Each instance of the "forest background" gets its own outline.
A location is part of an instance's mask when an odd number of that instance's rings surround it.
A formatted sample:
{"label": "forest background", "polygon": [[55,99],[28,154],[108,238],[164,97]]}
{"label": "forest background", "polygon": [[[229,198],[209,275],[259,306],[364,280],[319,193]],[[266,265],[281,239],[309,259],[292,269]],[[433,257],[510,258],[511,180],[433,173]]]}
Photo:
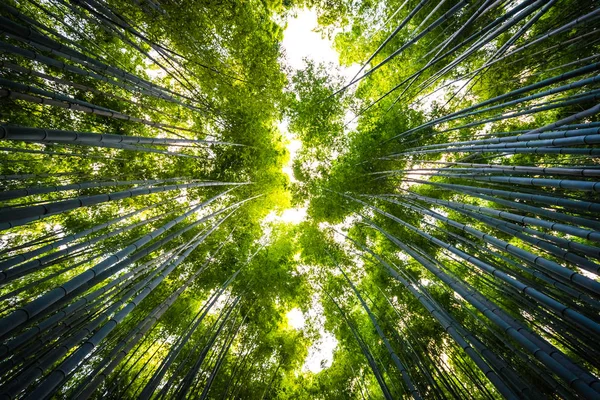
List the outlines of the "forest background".
{"label": "forest background", "polygon": [[[0,247],[0,395],[4,398],[228,398],[255,399],[428,398],[436,399],[531,398],[595,399],[600,395],[600,266],[599,71],[600,6],[591,0],[441,0],[328,1],[72,0],[4,0],[0,5]],[[339,54],[339,65],[307,59],[302,68],[292,68],[284,51],[286,25],[308,11],[318,19],[316,30]]]}

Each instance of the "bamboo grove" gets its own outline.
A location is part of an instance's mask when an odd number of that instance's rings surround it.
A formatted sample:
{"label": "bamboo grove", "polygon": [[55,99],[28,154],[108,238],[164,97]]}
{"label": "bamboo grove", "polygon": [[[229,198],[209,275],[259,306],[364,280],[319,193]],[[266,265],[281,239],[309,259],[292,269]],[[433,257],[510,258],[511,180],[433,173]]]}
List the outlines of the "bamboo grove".
{"label": "bamboo grove", "polygon": [[[6,399],[86,398],[201,399],[492,399],[600,399],[600,175],[600,6],[589,0],[532,0],[232,1],[214,2],[166,0],[6,0],[0,3],[0,338],[0,397]],[[335,66],[307,61],[303,70],[288,67],[282,42],[286,23],[305,7],[317,14],[320,34],[332,39],[342,65],[357,71],[346,79]],[[337,343],[331,359],[314,371],[306,366],[329,334]],[[282,171],[291,156],[286,147],[289,134],[303,143],[292,162],[293,180]],[[277,217],[290,208],[306,208],[307,218],[294,224]],[[289,310],[300,310],[306,320],[302,327],[290,326]]]}

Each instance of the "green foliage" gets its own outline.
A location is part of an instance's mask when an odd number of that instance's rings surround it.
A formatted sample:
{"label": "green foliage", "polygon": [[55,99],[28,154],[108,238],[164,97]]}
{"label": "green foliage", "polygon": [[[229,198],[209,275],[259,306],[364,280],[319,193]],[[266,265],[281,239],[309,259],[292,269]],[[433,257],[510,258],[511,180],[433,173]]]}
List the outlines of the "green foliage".
{"label": "green foliage", "polygon": [[[598,26],[594,1],[519,2],[321,1],[139,1],[91,0],[83,2],[6,2],[0,6],[2,38],[0,58],[0,203],[0,357],[0,394],[10,398],[216,398],[269,399],[422,398],[595,398],[598,389],[599,269],[597,89]],[[304,69],[293,71],[281,61],[285,21],[303,7],[316,11],[321,35],[332,40],[342,65],[364,67],[352,83],[343,79],[339,68],[307,60]],[[285,147],[292,136],[303,144],[292,161],[293,183],[281,170],[291,158]],[[291,207],[307,208],[307,219],[298,223],[281,222]],[[336,342],[331,361],[317,349],[332,335]],[[288,315],[300,309],[305,322],[300,328]],[[323,358],[318,372],[310,372],[307,360]],[[540,82],[540,86],[506,94]]]}

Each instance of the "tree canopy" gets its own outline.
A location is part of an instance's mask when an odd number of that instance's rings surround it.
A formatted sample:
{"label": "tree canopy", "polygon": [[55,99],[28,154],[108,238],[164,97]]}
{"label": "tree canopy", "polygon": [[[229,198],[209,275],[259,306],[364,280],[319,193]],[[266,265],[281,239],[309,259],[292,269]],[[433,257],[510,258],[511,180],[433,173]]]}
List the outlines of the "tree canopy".
{"label": "tree canopy", "polygon": [[[0,397],[7,399],[86,398],[197,399],[596,399],[600,397],[600,107],[600,6],[591,0],[440,0],[321,1],[73,0],[4,0],[0,7]],[[318,33],[333,42],[340,66],[307,60],[301,70],[288,66],[283,40],[287,22],[307,8],[318,14]],[[292,155],[291,140],[302,144]]]}

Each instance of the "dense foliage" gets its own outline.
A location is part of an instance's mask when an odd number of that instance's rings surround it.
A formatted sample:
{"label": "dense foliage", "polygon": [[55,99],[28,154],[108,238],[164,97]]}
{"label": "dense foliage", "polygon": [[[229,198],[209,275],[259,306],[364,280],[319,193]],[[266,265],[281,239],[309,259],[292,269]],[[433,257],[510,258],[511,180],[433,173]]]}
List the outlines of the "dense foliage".
{"label": "dense foliage", "polygon": [[[453,398],[593,399],[600,397],[600,209],[599,6],[592,0],[517,0],[441,1],[418,0],[269,2],[265,1],[91,0],[5,1],[0,4],[0,299],[0,397],[5,398],[238,398],[242,399]],[[334,41],[342,66],[361,65],[360,71],[348,82],[334,66],[308,61],[302,71],[287,67],[282,43],[285,21],[305,6],[318,12],[320,33]],[[336,344],[332,359],[311,370],[307,364],[327,342]],[[303,144],[293,160],[294,181],[285,174],[290,134]],[[307,218],[291,224],[281,217],[290,207],[307,208]],[[301,313],[307,321],[296,326],[289,315]]]}

